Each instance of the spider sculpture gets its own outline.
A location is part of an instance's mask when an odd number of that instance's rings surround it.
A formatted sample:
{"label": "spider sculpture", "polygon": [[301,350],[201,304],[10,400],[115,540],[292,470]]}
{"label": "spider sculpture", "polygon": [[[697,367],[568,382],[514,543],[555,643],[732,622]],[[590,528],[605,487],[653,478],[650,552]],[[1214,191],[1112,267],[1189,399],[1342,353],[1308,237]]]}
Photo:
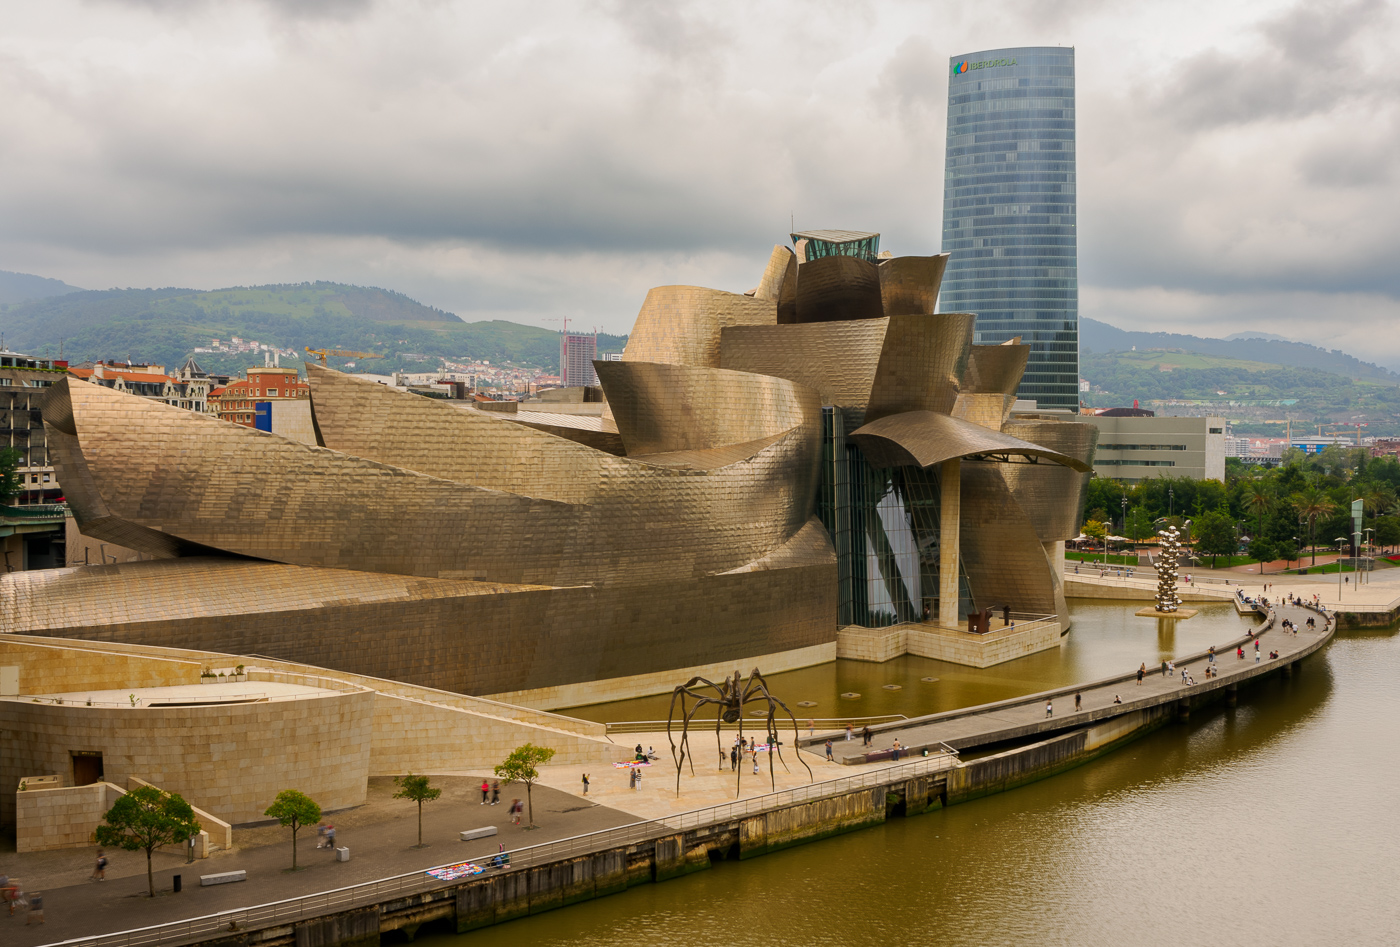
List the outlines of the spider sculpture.
{"label": "spider sculpture", "polygon": [[[722,769],[725,756],[720,737],[722,723],[739,723],[739,738],[743,739],[744,706],[748,703],[766,704],[766,728],[771,786],[776,790],[776,780],[772,761],[775,750],[785,771],[789,771],[782,757],[778,738],[776,715],[778,708],[787,714],[792,724],[795,747],[799,732],[795,718],[786,704],[771,694],[761,673],[755,667],[745,682],[738,671],[718,684],[698,676],[675,688],[668,715],[667,732],[677,770],[676,792],[679,796],[681,769],[688,756],[691,761],[691,771],[694,776],[693,756],[689,747],[689,726],[703,707],[716,707],[716,743]],[[678,699],[682,724],[679,745],[671,733]],[[736,797],[737,799],[744,766],[738,765],[736,772]],[[809,779],[814,778],[809,766],[801,758],[799,753],[797,758],[808,771]]]}

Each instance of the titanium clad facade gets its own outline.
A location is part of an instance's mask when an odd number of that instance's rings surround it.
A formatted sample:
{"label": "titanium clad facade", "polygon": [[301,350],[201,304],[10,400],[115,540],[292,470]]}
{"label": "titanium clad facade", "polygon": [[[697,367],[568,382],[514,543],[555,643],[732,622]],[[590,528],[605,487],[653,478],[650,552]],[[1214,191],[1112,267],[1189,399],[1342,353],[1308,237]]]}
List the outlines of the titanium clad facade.
{"label": "titanium clad facade", "polygon": [[1029,361],[1017,394],[1044,407],[1077,408],[1078,342],[1074,48],[1029,47],[982,51],[950,59],[942,250],[951,253],[940,303],[942,311],[976,313],[976,343],[997,344],[1018,336],[1030,346]]}
{"label": "titanium clad facade", "polygon": [[[838,628],[952,620],[980,604],[1045,615],[1057,608],[1056,576],[1038,529],[1053,540],[1077,527],[1077,506],[1065,512],[1020,508],[1080,497],[1088,468],[1082,424],[1050,419],[1036,437],[1078,450],[1076,455],[1007,433],[1005,413],[1025,359],[1024,348],[975,349],[972,314],[934,312],[944,256],[863,258],[839,253],[804,262],[778,247],[751,296],[693,287],[658,287],[647,295],[622,361],[594,362],[612,428],[586,440],[520,424],[520,417],[403,393],[308,363],[315,444],[201,415],[69,377],[50,389],[43,407],[46,430],[76,523],[87,537],[140,550],[148,561],[0,576],[0,629],[271,656],[466,693],[559,704],[567,692],[612,697],[667,691],[678,679],[747,667],[790,669],[834,657]],[[959,533],[957,509],[967,510],[979,534]]]}

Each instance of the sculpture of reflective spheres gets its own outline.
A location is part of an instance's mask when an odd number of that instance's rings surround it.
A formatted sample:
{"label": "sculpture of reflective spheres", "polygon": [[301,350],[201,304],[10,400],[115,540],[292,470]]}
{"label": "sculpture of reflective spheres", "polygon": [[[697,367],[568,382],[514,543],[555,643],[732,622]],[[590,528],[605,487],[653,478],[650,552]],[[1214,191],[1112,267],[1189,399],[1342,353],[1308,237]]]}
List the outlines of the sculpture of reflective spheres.
{"label": "sculpture of reflective spheres", "polygon": [[[1093,448],[1093,428],[1060,418],[1010,415],[1029,346],[973,346],[971,314],[934,312],[946,257],[813,256],[799,239],[797,252],[776,246],[758,287],[746,295],[680,285],[653,289],[646,298],[621,362],[595,362],[607,405],[601,418],[530,417],[419,397],[308,363],[316,446],[70,379],[53,386],[43,411],[56,463],[77,525],[90,537],[140,550],[146,561],[11,574],[0,578],[0,629],[12,631],[263,655],[458,691],[557,706],[629,693],[664,692],[686,673],[726,674],[743,661],[776,671],[831,659],[839,623],[875,622],[879,609],[843,613],[841,588],[895,590],[897,620],[956,620],[958,598],[1043,613],[1064,613],[1054,545],[1077,532]],[[857,457],[891,491],[938,486],[943,505],[924,508],[906,546],[888,540],[900,517],[846,503],[833,461]],[[866,546],[881,535],[890,554],[869,573]]]}

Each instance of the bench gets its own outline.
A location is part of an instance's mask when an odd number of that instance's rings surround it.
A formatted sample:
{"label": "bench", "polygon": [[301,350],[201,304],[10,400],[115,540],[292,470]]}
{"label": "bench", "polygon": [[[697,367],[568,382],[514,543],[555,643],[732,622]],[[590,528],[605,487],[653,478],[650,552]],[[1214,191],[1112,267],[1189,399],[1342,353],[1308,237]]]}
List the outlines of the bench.
{"label": "bench", "polygon": [[491,837],[498,834],[498,828],[495,826],[484,827],[460,832],[460,840],[467,841]]}
{"label": "bench", "polygon": [[201,886],[206,886],[246,881],[246,870],[237,870],[205,875],[201,875]]}

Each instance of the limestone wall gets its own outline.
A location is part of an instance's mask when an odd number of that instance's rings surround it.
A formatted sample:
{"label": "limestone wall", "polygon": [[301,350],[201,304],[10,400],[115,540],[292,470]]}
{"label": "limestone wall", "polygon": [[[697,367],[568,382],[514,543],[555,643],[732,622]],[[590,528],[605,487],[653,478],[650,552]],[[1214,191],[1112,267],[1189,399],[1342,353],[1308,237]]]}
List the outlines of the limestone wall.
{"label": "limestone wall", "polygon": [[533,727],[509,720],[482,716],[424,701],[378,694],[375,699],[370,772],[376,775],[491,769],[522,743],[529,742],[557,750],[552,762],[602,766],[630,756],[628,749],[603,740],[543,727]]}
{"label": "limestone wall", "polygon": [[15,792],[20,776],[36,773],[71,773],[73,751],[101,752],[105,779],[121,784],[134,775],[191,800],[223,820],[236,824],[259,819],[281,789],[298,788],[329,809],[361,804],[366,795],[374,705],[373,692],[361,691],[303,699],[213,706],[119,708],[30,702],[21,698],[0,701],[0,822],[14,823]]}
{"label": "limestone wall", "polygon": [[198,659],[134,654],[120,648],[108,648],[100,644],[75,647],[65,642],[40,643],[32,639],[0,635],[0,666],[19,666],[19,694],[66,693],[129,687],[134,688],[197,684],[202,666]]}
{"label": "limestone wall", "polygon": [[86,786],[30,789],[9,794],[16,809],[16,851],[20,853],[70,847],[81,847],[93,844],[93,834],[107,812],[124,791],[117,786],[107,782],[97,782]]}

